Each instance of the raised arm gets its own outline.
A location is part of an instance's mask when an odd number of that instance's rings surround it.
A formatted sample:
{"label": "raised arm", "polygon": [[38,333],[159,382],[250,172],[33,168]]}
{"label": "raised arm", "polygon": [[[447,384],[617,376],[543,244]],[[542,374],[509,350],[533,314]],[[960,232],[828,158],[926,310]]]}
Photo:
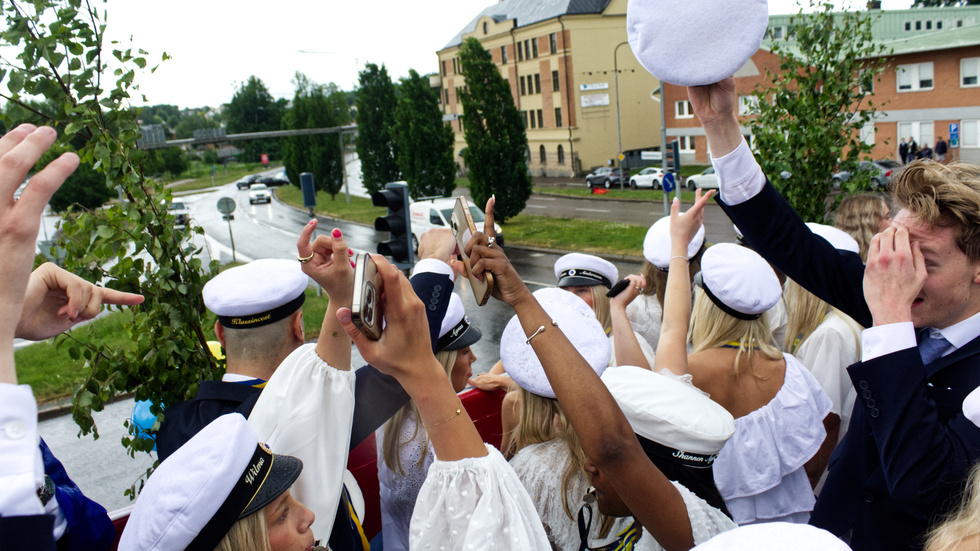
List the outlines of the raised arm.
{"label": "raised arm", "polygon": [[610,299],[610,312],[612,324],[612,332],[616,363],[620,365],[630,365],[650,369],[652,368],[643,352],[626,312],[627,307],[643,290],[646,285],[646,280],[642,275],[630,274],[626,279],[631,283],[615,297]]}
{"label": "raised arm", "polygon": [[321,286],[327,293],[329,300],[327,311],[324,316],[316,348],[317,354],[329,365],[339,370],[349,371],[351,367],[351,349],[349,340],[335,315],[340,308],[350,308],[352,299],[353,279],[353,268],[350,258],[350,251],[339,229],[334,229],[330,236],[320,235],[310,244],[310,238],[317,226],[317,220],[313,219],[302,229],[297,245],[299,257],[306,258],[312,254],[312,258],[302,263],[302,270]]}

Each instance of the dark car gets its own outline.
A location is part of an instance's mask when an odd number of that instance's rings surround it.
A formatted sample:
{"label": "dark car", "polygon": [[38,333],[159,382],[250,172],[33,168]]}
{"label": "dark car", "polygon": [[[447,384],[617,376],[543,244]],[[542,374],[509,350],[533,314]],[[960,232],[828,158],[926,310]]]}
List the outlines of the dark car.
{"label": "dark car", "polygon": [[260,175],[252,175],[248,175],[237,181],[236,185],[239,190],[245,190],[250,188],[252,184],[259,182]]}
{"label": "dark car", "polygon": [[618,186],[622,180],[624,187],[629,185],[628,180],[623,174],[620,168],[606,167],[601,167],[596,169],[586,177],[587,186],[591,188],[598,187],[610,188]]}
{"label": "dark car", "polygon": [[257,183],[261,183],[265,184],[270,187],[275,187],[285,185],[289,185],[290,181],[281,175],[277,175],[273,176],[262,176],[257,179]]}

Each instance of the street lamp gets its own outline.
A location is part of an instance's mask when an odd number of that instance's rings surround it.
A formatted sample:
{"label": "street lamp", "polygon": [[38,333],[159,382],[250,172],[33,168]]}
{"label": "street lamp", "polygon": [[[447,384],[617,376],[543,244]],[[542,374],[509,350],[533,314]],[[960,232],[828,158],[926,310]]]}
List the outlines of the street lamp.
{"label": "street lamp", "polygon": [[[667,174],[666,139],[665,112],[665,104],[663,82],[659,87],[651,92],[651,99],[660,103],[661,135],[661,144],[660,148],[662,160],[662,173]],[[664,189],[663,199],[664,207],[664,217],[669,214],[668,192]],[[679,186],[679,178],[674,184]],[[660,97],[656,97],[658,94]]]}
{"label": "street lamp", "polygon": [[620,174],[619,172],[620,187],[621,191],[624,187],[623,173],[622,166],[622,158],[623,154],[622,149],[620,111],[618,76],[618,48],[629,43],[627,40],[616,45],[614,49],[614,79],[615,83],[617,132],[618,146],[617,158],[619,161]]}

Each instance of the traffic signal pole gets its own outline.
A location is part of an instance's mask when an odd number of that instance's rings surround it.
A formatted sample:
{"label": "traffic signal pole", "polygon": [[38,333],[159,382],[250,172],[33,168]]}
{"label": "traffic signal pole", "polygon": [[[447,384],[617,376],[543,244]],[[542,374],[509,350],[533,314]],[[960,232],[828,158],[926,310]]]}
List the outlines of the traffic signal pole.
{"label": "traffic signal pole", "polygon": [[414,256],[412,244],[412,236],[410,219],[408,185],[404,182],[387,183],[384,190],[380,190],[372,194],[372,200],[373,206],[387,207],[387,215],[376,218],[374,223],[376,231],[384,231],[389,233],[389,240],[378,244],[377,253],[389,257],[400,270],[410,270],[414,264]]}

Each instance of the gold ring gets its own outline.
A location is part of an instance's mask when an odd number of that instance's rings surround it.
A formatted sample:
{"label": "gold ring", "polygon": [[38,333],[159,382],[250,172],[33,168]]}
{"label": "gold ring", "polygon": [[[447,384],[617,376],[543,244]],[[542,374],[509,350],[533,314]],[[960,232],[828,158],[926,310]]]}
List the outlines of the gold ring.
{"label": "gold ring", "polygon": [[306,263],[310,261],[314,256],[315,253],[310,252],[312,253],[309,256],[305,257],[301,257],[297,254],[297,260],[301,263]]}

